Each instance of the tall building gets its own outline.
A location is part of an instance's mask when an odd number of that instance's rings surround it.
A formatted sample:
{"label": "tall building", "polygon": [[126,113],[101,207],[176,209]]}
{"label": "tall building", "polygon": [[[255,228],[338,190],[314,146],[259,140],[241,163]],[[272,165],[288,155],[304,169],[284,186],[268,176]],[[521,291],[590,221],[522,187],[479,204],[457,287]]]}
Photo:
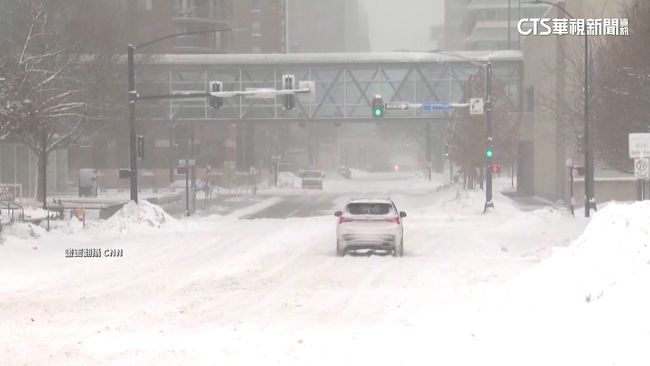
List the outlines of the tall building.
{"label": "tall building", "polygon": [[[123,8],[128,13],[137,15],[132,23],[134,28],[130,31],[134,36],[136,44],[151,40],[166,35],[215,29],[227,28],[232,25],[233,15],[232,0],[120,0]],[[160,42],[148,47],[147,51],[154,52],[177,53],[228,53],[233,43],[232,40],[233,36],[231,32],[207,33],[183,36]]]}
{"label": "tall building", "polygon": [[286,50],[286,30],[284,26],[286,23],[286,0],[237,0],[233,2],[233,25],[241,30],[234,33],[234,43],[232,49],[232,53],[284,53]]}
{"label": "tall building", "polygon": [[287,0],[289,52],[294,53],[360,52],[368,52],[370,48],[368,18],[363,10],[359,0]]}
{"label": "tall building", "polygon": [[521,39],[517,29],[517,24],[520,18],[540,18],[548,11],[550,5],[544,4],[534,4],[518,0],[445,0],[445,20],[441,31],[436,31],[436,27],[432,28],[432,40],[437,40],[439,49],[452,51],[465,50],[496,50],[519,49]]}

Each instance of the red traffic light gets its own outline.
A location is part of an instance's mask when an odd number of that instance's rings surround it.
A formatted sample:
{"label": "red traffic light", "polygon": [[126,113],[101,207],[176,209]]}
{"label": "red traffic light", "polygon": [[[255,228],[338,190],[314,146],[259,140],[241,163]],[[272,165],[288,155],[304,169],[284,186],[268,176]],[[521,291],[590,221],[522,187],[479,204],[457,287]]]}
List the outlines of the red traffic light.
{"label": "red traffic light", "polygon": [[499,175],[502,171],[502,169],[501,165],[493,165],[492,170],[493,173],[498,173]]}

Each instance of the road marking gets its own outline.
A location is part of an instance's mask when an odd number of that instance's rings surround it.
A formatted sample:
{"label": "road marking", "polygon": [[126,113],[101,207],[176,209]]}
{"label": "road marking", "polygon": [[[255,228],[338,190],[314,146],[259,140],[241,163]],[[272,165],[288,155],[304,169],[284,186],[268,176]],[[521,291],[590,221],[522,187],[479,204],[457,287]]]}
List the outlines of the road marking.
{"label": "road marking", "polygon": [[298,214],[299,210],[295,210],[293,211],[287,215],[288,219],[290,217],[293,217],[297,212]]}

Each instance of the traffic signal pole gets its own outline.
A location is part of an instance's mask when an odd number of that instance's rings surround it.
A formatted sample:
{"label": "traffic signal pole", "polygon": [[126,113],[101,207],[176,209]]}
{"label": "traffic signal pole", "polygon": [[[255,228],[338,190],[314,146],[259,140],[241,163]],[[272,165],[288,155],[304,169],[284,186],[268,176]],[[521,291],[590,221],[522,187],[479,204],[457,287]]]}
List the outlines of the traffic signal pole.
{"label": "traffic signal pole", "polygon": [[487,61],[486,68],[486,98],[485,102],[486,124],[486,131],[487,135],[486,144],[486,157],[487,161],[486,174],[486,200],[483,213],[487,212],[488,208],[494,208],[492,193],[492,154],[487,152],[492,150],[492,105],[491,101],[492,83],[492,72],[491,63]]}
{"label": "traffic signal pole", "polygon": [[430,181],[432,180],[432,176],[431,172],[432,168],[432,154],[431,123],[427,121],[425,124],[425,141],[426,157],[425,161],[426,161],[427,176],[427,180]]}
{"label": "traffic signal pole", "polygon": [[128,45],[128,53],[127,57],[128,69],[129,106],[129,149],[130,153],[129,157],[130,181],[130,199],[136,203],[138,203],[138,184],[137,180],[138,176],[137,165],[137,153],[136,116],[136,107],[137,93],[135,87],[135,79],[134,56],[135,47],[132,45]]}

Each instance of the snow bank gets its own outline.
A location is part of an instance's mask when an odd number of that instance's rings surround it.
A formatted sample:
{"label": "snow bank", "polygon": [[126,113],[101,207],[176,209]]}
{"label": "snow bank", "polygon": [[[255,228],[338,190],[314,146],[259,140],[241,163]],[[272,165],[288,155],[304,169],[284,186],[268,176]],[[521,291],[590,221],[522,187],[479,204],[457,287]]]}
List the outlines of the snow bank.
{"label": "snow bank", "polygon": [[[650,306],[650,294],[647,290],[650,280],[650,204],[646,201],[629,204],[611,204],[595,214],[581,236],[567,248],[557,250],[553,256],[505,284],[499,292],[481,307],[481,320],[475,320],[477,333],[482,333],[484,338],[494,340],[518,350],[522,359],[527,351],[540,344],[553,349],[556,363],[560,358],[569,365],[575,360],[582,364],[639,364],[625,362],[631,360],[639,361],[647,357],[640,353],[650,342],[650,319],[647,315],[647,310]],[[549,353],[543,361],[548,362],[553,361],[553,356]]]}
{"label": "snow bank", "polygon": [[91,223],[87,223],[86,227],[95,229],[101,232],[108,232],[118,234],[127,233],[131,234],[165,227],[173,227],[178,221],[166,213],[162,208],[142,199],[138,204],[132,201],[123,206],[123,208],[107,220],[97,224]]}
{"label": "snow bank", "polygon": [[[85,226],[76,218],[61,221],[49,220],[49,233],[47,230],[48,224],[47,220],[41,221],[39,225],[16,222],[4,226],[2,235],[16,239],[37,239],[45,237],[57,237],[61,235],[74,235],[89,234],[97,238],[117,236],[127,233],[131,235],[148,231],[156,231],[161,228],[172,227],[177,221],[165,212],[162,208],[143,199],[138,205],[133,202],[127,203],[124,207],[109,219],[98,223],[86,222]],[[34,218],[46,216],[45,212],[34,214]]]}
{"label": "snow bank", "polygon": [[[509,293],[513,297],[507,302],[513,305],[516,301],[518,306],[545,307],[552,303],[557,305],[578,304],[594,301],[603,296],[607,289],[621,281],[629,278],[646,266],[650,260],[650,202],[640,202],[631,204],[612,204],[595,214],[582,235],[566,249],[558,250],[556,254],[516,279],[511,283]],[[526,217],[536,216],[538,221],[545,211],[547,218],[552,209],[545,209],[539,214]]]}

